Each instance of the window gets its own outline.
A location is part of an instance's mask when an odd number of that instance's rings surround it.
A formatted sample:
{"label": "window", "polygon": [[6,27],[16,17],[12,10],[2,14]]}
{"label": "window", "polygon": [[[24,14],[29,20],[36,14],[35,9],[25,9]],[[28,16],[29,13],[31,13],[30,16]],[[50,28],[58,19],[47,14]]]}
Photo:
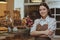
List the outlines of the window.
{"label": "window", "polygon": [[57,28],[55,33],[56,35],[60,35],[60,8],[51,8],[51,12],[54,16],[56,19],[56,24]]}

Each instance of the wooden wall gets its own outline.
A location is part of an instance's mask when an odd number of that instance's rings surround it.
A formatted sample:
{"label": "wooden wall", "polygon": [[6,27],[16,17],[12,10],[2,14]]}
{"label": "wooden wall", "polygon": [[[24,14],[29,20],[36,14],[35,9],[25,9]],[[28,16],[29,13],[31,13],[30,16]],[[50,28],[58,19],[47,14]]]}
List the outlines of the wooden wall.
{"label": "wooden wall", "polygon": [[7,3],[0,3],[0,16],[4,16],[4,12],[7,8]]}
{"label": "wooden wall", "polygon": [[10,11],[11,16],[13,16],[14,4],[14,0],[6,0],[7,3],[0,3],[0,16],[4,16],[4,14],[5,16],[4,11]]}
{"label": "wooden wall", "polygon": [[7,5],[7,10],[9,10],[11,14],[11,16],[13,16],[14,4],[14,0],[5,0],[8,2]]}

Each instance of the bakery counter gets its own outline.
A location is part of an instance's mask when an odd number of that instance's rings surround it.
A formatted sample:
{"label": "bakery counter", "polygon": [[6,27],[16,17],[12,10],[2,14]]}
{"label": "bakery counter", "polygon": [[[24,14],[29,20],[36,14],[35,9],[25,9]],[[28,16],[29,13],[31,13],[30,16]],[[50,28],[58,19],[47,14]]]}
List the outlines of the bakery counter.
{"label": "bakery counter", "polygon": [[34,40],[34,38],[29,35],[29,31],[30,33],[29,29],[18,29],[18,31],[14,32],[12,32],[8,33],[10,32],[6,33],[0,34],[0,40]]}
{"label": "bakery counter", "polygon": [[16,33],[0,33],[0,40],[5,40],[9,38],[13,38],[15,34]]}

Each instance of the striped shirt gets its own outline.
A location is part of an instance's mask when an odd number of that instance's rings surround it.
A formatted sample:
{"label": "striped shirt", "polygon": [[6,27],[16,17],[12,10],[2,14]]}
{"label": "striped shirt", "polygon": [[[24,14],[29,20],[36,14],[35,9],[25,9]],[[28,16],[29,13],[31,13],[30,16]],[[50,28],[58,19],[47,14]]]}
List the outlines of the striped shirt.
{"label": "striped shirt", "polygon": [[39,23],[41,25],[48,24],[48,28],[50,31],[54,31],[54,34],[50,36],[49,34],[48,37],[53,37],[55,33],[56,27],[56,22],[55,18],[52,18],[48,16],[44,19],[43,18],[37,19],[34,21],[33,27],[31,27],[31,31],[29,32],[36,31],[36,27]]}

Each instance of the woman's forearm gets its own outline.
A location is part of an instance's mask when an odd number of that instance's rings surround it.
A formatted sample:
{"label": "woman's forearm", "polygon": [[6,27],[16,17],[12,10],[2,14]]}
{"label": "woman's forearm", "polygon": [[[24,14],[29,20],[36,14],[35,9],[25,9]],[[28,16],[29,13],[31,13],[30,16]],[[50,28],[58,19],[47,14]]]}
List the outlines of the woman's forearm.
{"label": "woman's forearm", "polygon": [[45,34],[45,31],[34,31],[30,33],[30,35],[35,36],[42,35],[40,34]]}

